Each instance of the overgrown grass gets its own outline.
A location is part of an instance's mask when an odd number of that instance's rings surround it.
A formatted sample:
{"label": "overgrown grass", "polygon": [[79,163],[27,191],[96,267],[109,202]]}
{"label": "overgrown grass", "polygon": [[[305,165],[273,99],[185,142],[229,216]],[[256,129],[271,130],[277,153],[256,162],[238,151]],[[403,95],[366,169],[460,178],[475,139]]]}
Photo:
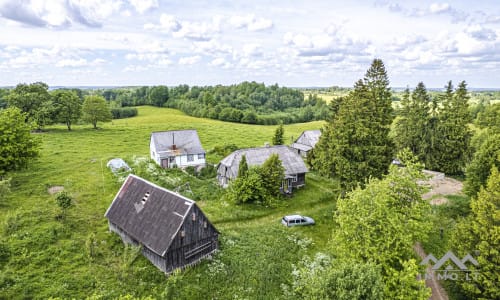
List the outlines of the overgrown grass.
{"label": "overgrown grass", "polygon": [[[132,164],[137,157],[147,157],[149,152],[149,138],[152,131],[193,128],[198,130],[202,144],[207,151],[218,145],[235,144],[241,147],[259,146],[271,140],[276,127],[238,124],[189,117],[175,110],[139,106],[139,115],[135,118],[116,120],[95,131],[87,125],[76,125],[70,133],[62,126],[49,127],[46,132],[39,134],[43,142],[42,156],[27,169],[12,174],[12,192],[0,206],[0,240],[2,247],[2,262],[0,266],[0,298],[13,299],[44,299],[55,297],[80,299],[92,296],[110,299],[123,295],[163,297],[172,296],[172,286],[176,287],[177,298],[228,299],[236,295],[242,298],[281,297],[280,284],[287,280],[292,264],[300,259],[304,253],[325,249],[331,233],[332,219],[338,187],[336,183],[313,174],[308,174],[306,187],[298,191],[293,198],[284,200],[271,207],[237,205],[220,201],[220,189],[209,179],[200,179],[183,173],[149,174],[151,180],[163,180],[162,185],[172,188],[179,183],[189,182],[194,195],[183,193],[196,200],[221,233],[221,251],[212,262],[205,262],[167,280],[163,274],[133,249],[125,247],[117,235],[109,233],[106,220],[103,215],[120,186],[120,181],[104,166],[110,158],[121,157]],[[75,200],[64,219],[56,218],[59,212],[54,195],[48,194],[48,187],[62,186]],[[279,223],[283,214],[304,213],[315,218],[317,225],[303,228],[284,228]],[[321,128],[322,122],[285,125],[285,140],[298,136],[304,130]],[[215,164],[221,157],[211,153],[206,159]],[[213,272],[222,263],[226,271]]]}

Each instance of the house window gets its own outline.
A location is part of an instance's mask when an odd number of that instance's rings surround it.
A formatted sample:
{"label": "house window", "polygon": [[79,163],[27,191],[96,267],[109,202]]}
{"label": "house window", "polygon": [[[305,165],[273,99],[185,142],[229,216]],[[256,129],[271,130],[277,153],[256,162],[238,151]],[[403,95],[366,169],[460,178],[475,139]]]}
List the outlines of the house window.
{"label": "house window", "polygon": [[298,178],[297,179],[297,174],[295,174],[294,176],[293,174],[292,181],[293,182],[297,182]]}
{"label": "house window", "polygon": [[192,213],[192,221],[196,221],[196,214],[194,213]]}
{"label": "house window", "polygon": [[188,155],[187,156],[187,161],[190,162],[194,161],[194,155],[190,154]]}
{"label": "house window", "polygon": [[198,159],[204,159],[205,157],[205,153],[202,153],[198,154]]}
{"label": "house window", "polygon": [[175,161],[175,157],[170,157],[169,160],[170,163],[174,163]]}
{"label": "house window", "polygon": [[207,228],[207,221],[204,221],[203,223],[203,227],[206,228]]}

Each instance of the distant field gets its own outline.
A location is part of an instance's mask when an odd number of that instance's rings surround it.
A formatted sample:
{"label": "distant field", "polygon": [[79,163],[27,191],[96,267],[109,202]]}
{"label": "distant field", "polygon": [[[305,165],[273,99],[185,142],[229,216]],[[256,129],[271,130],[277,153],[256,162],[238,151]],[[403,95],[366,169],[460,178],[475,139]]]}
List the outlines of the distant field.
{"label": "distant field", "polygon": [[[246,125],[189,117],[176,110],[139,106],[139,116],[98,125],[103,129],[93,130],[90,125],[76,125],[70,133],[62,126],[53,126],[37,136],[43,140],[42,156],[27,169],[12,174],[12,193],[0,205],[0,241],[9,247],[10,258],[4,266],[0,260],[0,299],[44,299],[55,297],[81,299],[93,295],[98,299],[114,299],[121,295],[129,294],[137,297],[151,295],[155,298],[196,299],[231,299],[235,297],[256,299],[265,295],[274,299],[282,298],[282,284],[287,284],[292,267],[303,255],[326,249],[330,236],[337,189],[336,183],[313,174],[308,174],[306,187],[298,191],[294,197],[277,204],[274,208],[255,206],[239,206],[217,199],[208,201],[201,198],[199,204],[222,234],[221,251],[214,260],[189,269],[173,279],[167,280],[164,275],[134,251],[125,248],[117,236],[109,233],[103,215],[121,184],[104,166],[109,159],[119,156],[132,163],[135,156],[147,157],[149,152],[149,138],[152,131],[191,128],[197,129],[204,148],[210,151],[215,145],[235,144],[241,147],[260,146],[272,139],[276,126]],[[63,186],[75,198],[75,205],[71,207],[65,220],[55,219],[59,212],[52,195],[48,194],[48,187]],[[308,228],[284,228],[279,223],[280,218],[287,213],[300,213],[314,216],[318,225]],[[321,128],[322,122],[285,125],[285,140],[289,141],[304,130]],[[194,191],[213,191],[219,193],[212,180],[204,181],[183,174],[182,180],[190,182]],[[221,158],[210,154],[207,159],[214,164]]]}

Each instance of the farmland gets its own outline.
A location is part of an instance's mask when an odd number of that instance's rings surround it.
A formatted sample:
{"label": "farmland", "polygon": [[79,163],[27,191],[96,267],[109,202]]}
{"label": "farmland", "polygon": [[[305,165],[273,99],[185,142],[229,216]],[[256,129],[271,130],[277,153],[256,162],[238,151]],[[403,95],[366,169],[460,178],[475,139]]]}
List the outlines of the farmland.
{"label": "farmland", "polygon": [[[177,170],[161,174],[161,178],[171,178],[178,183],[190,182],[195,195],[185,194],[189,197],[199,198],[198,203],[221,233],[221,251],[214,258],[168,279],[133,248],[126,248],[117,236],[108,232],[106,220],[103,216],[120,185],[119,180],[104,166],[108,160],[115,157],[122,157],[133,166],[149,153],[149,135],[153,131],[187,128],[197,129],[204,147],[208,151],[218,145],[235,144],[239,147],[260,146],[271,139],[275,126],[244,125],[190,117],[178,111],[164,108],[139,107],[139,116],[129,119],[115,120],[94,131],[87,125],[76,125],[70,133],[64,126],[53,126],[36,135],[44,141],[40,157],[26,169],[12,173],[12,193],[0,204],[1,238],[8,246],[9,258],[3,267],[0,277],[0,298],[28,298],[45,299],[50,297],[73,298],[115,298],[127,295],[138,297],[213,298],[223,299],[237,296],[255,298],[263,295],[274,298],[282,297],[284,285],[289,284],[291,267],[305,255],[327,250],[337,189],[336,183],[312,173],[308,175],[306,187],[298,191],[293,198],[281,201],[270,207],[251,205],[239,206],[224,201],[217,197],[220,193],[214,179],[200,180]],[[318,223],[314,227],[288,229],[279,224],[280,217],[289,213],[300,213],[313,216]],[[69,209],[65,218],[61,218],[53,195],[48,193],[48,188],[60,185],[74,197],[74,205]],[[322,122],[285,125],[285,141],[298,136],[303,130],[321,128]],[[216,163],[221,157],[216,154],[207,154],[208,162]],[[203,189],[211,191],[209,199],[205,199]],[[145,176],[155,177],[142,170]]]}

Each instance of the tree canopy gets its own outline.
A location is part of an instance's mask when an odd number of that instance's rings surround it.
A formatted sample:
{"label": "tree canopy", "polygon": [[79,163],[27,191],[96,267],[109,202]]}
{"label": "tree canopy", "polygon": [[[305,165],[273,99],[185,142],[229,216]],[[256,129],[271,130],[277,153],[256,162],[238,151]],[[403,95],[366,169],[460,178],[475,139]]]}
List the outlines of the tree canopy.
{"label": "tree canopy", "polygon": [[30,122],[34,122],[37,126],[38,129],[43,129],[44,126],[50,124],[52,120],[51,116],[53,112],[53,108],[50,95],[48,91],[48,85],[42,82],[35,82],[37,83],[25,84],[19,84],[12,90],[6,98],[9,105],[19,108],[22,112],[26,113],[26,120]]}
{"label": "tree canopy", "polygon": [[92,124],[94,129],[97,129],[97,122],[106,122],[111,121],[112,117],[110,109],[104,98],[100,96],[93,95],[89,96],[86,96],[82,107],[83,116],[82,117],[83,120]]}
{"label": "tree canopy", "polygon": [[71,125],[79,120],[82,113],[82,103],[80,99],[74,91],[68,90],[56,90],[51,93],[55,110],[55,120],[62,123],[66,124],[68,130],[71,130]]}
{"label": "tree canopy", "polygon": [[0,110],[0,178],[4,176],[7,172],[21,168],[26,166],[31,159],[38,157],[40,145],[40,140],[34,137],[31,133],[31,127],[25,122],[26,114],[22,113],[19,108],[13,107]]}

